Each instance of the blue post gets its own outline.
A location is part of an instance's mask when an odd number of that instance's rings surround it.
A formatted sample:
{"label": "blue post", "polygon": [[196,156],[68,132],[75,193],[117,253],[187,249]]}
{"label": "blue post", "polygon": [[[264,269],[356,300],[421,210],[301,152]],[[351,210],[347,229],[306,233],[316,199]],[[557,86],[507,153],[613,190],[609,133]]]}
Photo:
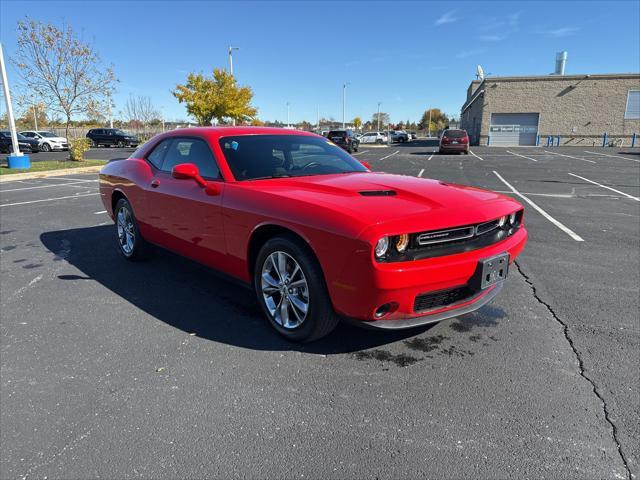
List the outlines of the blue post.
{"label": "blue post", "polygon": [[31,165],[30,164],[30,159],[28,155],[9,155],[7,158],[8,164],[8,168],[13,169],[29,169]]}
{"label": "blue post", "polygon": [[537,135],[536,138],[536,144],[534,145],[539,146],[540,144],[540,135]]}
{"label": "blue post", "polygon": [[608,134],[605,132],[603,136],[603,142],[602,146],[605,147],[606,147],[607,144]]}
{"label": "blue post", "polygon": [[489,134],[487,137],[487,146],[489,146],[490,145],[491,137]]}
{"label": "blue post", "polygon": [[632,136],[631,147],[635,147],[635,145],[637,136],[636,132],[635,134],[634,132]]}
{"label": "blue post", "polygon": [[559,134],[557,137],[557,142],[556,146],[558,146],[559,148],[560,144],[560,138],[561,138]]}
{"label": "blue post", "polygon": [[550,134],[547,138],[547,145],[545,146],[549,147],[553,146],[552,136]]}

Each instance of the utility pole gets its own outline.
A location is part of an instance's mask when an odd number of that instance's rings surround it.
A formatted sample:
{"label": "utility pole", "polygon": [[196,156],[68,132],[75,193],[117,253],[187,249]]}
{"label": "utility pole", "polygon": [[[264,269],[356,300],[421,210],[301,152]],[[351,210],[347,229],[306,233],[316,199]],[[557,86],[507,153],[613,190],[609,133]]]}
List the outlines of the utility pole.
{"label": "utility pole", "polygon": [[342,108],[343,112],[342,118],[343,116],[342,127],[344,130],[346,127],[346,87],[351,83],[347,82],[343,84],[343,102]]}
{"label": "utility pole", "polygon": [[[233,50],[239,50],[239,47],[235,47],[229,46],[228,50],[229,58],[229,62],[230,74],[233,78]],[[235,127],[236,123],[235,117],[232,121],[233,127],[234,125]]]}
{"label": "utility pole", "polygon": [[37,117],[37,113],[36,104],[33,104],[32,107],[33,107],[34,119],[34,127],[36,131],[38,130]]}
{"label": "utility pole", "polygon": [[430,106],[429,108],[429,116],[428,133],[428,137],[431,138],[431,120],[432,110]]}
{"label": "utility pole", "polygon": [[382,102],[379,101],[378,104],[377,122],[377,131],[381,130],[380,129],[380,107]]}
{"label": "utility pole", "polygon": [[3,53],[2,46],[0,43],[0,66],[4,96],[6,104],[8,121],[12,143],[13,151],[11,155],[15,157],[19,157],[23,156],[19,149],[12,106],[6,71],[5,63]]}

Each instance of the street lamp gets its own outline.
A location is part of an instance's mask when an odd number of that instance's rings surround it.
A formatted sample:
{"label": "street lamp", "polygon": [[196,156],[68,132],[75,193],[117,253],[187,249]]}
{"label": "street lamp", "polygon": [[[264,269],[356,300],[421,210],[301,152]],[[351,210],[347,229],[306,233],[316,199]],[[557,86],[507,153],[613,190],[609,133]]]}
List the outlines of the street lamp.
{"label": "street lamp", "polygon": [[382,103],[382,102],[379,101],[377,105],[378,105],[377,122],[377,131],[381,130],[380,129],[380,107]]}
{"label": "street lamp", "polygon": [[239,47],[235,47],[229,46],[228,50],[229,58],[230,75],[233,76],[233,50],[239,50]]}
{"label": "street lamp", "polygon": [[291,127],[290,126],[290,103],[288,102],[286,102],[287,112],[287,128]]}
{"label": "street lamp", "polygon": [[347,82],[343,84],[343,102],[342,108],[343,112],[342,118],[343,116],[342,127],[344,130],[346,127],[346,87],[351,84],[349,83],[351,82]]}

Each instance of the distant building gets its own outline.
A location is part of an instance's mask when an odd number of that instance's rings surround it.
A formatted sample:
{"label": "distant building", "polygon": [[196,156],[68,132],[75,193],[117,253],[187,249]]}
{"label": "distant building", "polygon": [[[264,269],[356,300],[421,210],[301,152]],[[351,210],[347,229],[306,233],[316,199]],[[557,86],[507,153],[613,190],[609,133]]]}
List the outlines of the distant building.
{"label": "distant building", "polygon": [[559,137],[561,145],[578,145],[589,146],[602,143],[603,134],[607,133],[610,141],[629,146],[633,133],[640,134],[640,73],[627,74],[562,75],[558,74],[543,76],[511,77],[489,77],[471,82],[467,92],[467,99],[461,110],[461,128],[468,130],[472,145],[535,145],[538,137],[541,145],[546,144],[548,136]]}

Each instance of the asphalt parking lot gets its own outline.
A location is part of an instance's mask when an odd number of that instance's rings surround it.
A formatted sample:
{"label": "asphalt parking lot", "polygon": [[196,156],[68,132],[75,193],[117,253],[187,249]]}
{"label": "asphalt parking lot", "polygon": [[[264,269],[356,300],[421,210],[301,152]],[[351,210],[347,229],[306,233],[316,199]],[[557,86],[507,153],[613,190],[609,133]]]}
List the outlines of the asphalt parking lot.
{"label": "asphalt parking lot", "polygon": [[1,353],[0,470],[1,478],[175,478],[180,477],[277,478],[631,478],[639,474],[640,446],[640,355],[640,156],[637,151],[594,148],[518,148],[474,147],[471,155],[438,155],[430,143],[418,141],[386,148],[361,148],[356,156],[378,170],[488,188],[514,196],[523,203],[530,239],[500,296],[479,311],[426,328],[401,332],[372,332],[343,325],[324,340],[305,346],[290,344],[278,337],[262,318],[252,293],[193,263],[163,252],[143,264],[129,264],[116,251],[113,226],[98,198],[96,175],[72,175],[0,184]]}
{"label": "asphalt parking lot", "polygon": [[[135,150],[135,148],[102,147],[98,148],[92,147],[84,155],[84,160],[111,160],[125,158],[129,157]],[[68,159],[69,155],[69,151],[54,151],[50,152],[38,152],[29,154],[31,162],[48,161],[56,160],[60,161]],[[1,157],[2,164],[6,164],[6,154]]]}

